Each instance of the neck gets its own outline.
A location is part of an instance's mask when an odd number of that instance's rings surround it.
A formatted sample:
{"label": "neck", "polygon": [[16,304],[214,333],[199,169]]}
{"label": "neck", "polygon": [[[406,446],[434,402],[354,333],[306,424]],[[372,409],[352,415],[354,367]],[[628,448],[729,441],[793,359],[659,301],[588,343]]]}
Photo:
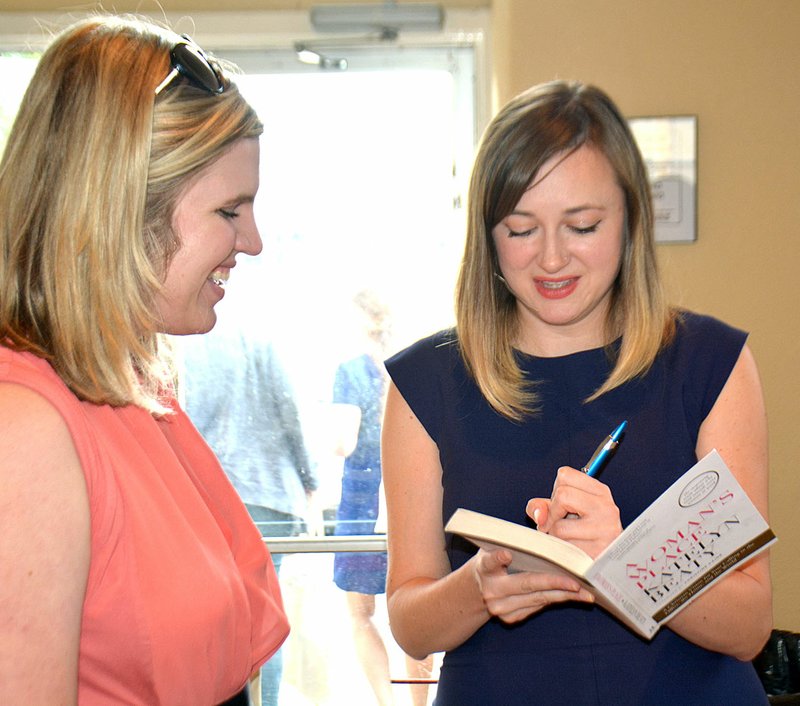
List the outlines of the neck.
{"label": "neck", "polygon": [[520,328],[514,344],[515,348],[527,354],[539,357],[559,357],[603,347],[610,343],[615,337],[609,336],[603,324],[599,321],[592,326],[585,323],[557,326],[520,321]]}

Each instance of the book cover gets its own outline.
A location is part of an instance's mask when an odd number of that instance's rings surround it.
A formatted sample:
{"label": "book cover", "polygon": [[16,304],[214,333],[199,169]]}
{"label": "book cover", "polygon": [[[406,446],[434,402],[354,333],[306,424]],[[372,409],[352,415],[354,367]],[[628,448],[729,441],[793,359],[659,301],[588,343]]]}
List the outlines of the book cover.
{"label": "book cover", "polygon": [[573,544],[518,524],[461,508],[455,512],[445,527],[445,531],[457,534],[486,549],[505,548],[513,554],[510,570],[566,573],[576,578],[594,594],[598,603],[647,640],[654,636],[662,624],[736,566],[760,553],[777,539],[716,450],[709,453],[675,482],[635,520],[594,560]]}

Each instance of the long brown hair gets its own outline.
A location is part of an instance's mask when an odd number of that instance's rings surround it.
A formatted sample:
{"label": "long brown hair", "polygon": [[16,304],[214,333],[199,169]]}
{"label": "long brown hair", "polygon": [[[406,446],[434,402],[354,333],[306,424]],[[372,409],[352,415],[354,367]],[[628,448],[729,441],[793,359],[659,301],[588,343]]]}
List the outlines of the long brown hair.
{"label": "long brown hair", "polygon": [[674,317],[665,299],[656,263],[650,190],[645,166],[628,124],[610,98],[601,89],[577,82],[554,81],[534,87],[516,97],[502,109],[485,130],[471,177],[466,245],[456,290],[457,337],[464,362],[488,402],[501,414],[515,421],[537,411],[536,387],[524,380],[515,359],[513,343],[516,339],[518,323],[514,297],[496,275],[499,267],[491,230],[512,211],[545,162],[558,154],[567,154],[587,144],[599,150],[609,159],[625,197],[626,213],[621,268],[613,289],[609,317],[606,324],[608,342],[624,333],[614,368],[606,381],[590,396],[591,400],[645,372],[674,330]]}

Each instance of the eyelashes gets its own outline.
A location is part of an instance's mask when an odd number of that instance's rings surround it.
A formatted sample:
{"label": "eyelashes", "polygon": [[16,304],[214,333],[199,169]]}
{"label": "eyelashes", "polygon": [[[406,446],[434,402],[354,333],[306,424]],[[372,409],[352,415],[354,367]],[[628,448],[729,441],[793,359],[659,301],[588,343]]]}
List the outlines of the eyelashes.
{"label": "eyelashes", "polygon": [[568,226],[572,231],[579,235],[587,235],[593,233],[597,231],[599,226],[602,221],[597,221],[592,225],[584,227],[572,226]]}
{"label": "eyelashes", "polygon": [[508,228],[508,233],[509,237],[522,237],[530,235],[535,232],[536,228],[532,228],[528,230],[524,231],[514,231],[510,228]]}
{"label": "eyelashes", "polygon": [[[567,228],[573,233],[577,235],[588,235],[597,231],[602,221],[602,219],[588,226],[578,226],[568,225]],[[538,225],[523,231],[514,231],[508,226],[506,226],[508,230],[508,236],[513,238],[516,237],[524,237],[532,235],[538,231]]]}

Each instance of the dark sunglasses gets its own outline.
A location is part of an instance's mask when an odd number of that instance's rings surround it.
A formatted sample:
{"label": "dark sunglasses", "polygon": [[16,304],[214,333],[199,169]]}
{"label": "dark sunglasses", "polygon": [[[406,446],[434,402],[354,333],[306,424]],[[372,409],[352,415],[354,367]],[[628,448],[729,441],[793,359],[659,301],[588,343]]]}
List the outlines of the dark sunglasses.
{"label": "dark sunglasses", "polygon": [[183,76],[195,86],[214,94],[221,94],[226,89],[219,71],[210,62],[201,48],[187,36],[183,34],[183,40],[179,42],[171,49],[170,54],[172,69],[168,75],[155,90],[156,96],[164,89],[179,75]]}

